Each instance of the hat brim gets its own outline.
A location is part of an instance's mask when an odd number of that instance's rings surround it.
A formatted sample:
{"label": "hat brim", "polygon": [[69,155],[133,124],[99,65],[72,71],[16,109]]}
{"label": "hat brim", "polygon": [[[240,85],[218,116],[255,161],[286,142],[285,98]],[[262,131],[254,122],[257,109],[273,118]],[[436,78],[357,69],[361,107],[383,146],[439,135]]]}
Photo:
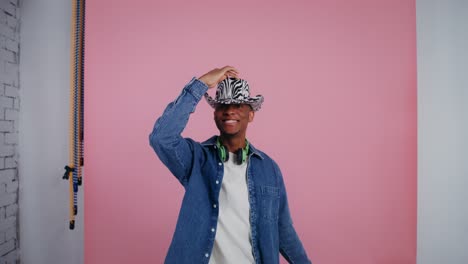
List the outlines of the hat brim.
{"label": "hat brim", "polygon": [[234,99],[230,99],[216,100],[211,97],[208,93],[205,93],[204,96],[207,102],[212,108],[216,108],[217,103],[218,104],[248,104],[252,107],[253,111],[259,111],[261,107],[264,100],[264,98],[262,95],[258,95],[254,97],[252,97],[246,98],[242,100]]}

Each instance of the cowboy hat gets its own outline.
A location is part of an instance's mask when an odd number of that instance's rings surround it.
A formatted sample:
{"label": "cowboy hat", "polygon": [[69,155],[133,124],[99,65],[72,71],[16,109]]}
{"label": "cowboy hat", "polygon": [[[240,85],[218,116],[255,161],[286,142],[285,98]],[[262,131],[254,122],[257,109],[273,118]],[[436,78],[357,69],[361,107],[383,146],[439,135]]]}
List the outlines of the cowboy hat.
{"label": "cowboy hat", "polygon": [[262,95],[258,95],[254,97],[250,97],[249,85],[246,81],[242,79],[230,78],[226,78],[217,85],[216,95],[214,99],[206,92],[204,96],[208,103],[211,107],[216,108],[216,104],[249,104],[255,112],[260,109],[264,99]]}

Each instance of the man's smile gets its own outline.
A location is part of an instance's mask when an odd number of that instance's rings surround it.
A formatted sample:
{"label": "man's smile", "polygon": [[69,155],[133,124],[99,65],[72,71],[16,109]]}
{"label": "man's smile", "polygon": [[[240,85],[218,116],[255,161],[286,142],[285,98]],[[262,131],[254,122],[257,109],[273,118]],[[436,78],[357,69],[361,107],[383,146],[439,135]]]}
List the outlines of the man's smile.
{"label": "man's smile", "polygon": [[239,120],[231,119],[225,119],[227,120],[223,120],[221,121],[225,124],[231,125],[229,124],[234,124],[239,122]]}

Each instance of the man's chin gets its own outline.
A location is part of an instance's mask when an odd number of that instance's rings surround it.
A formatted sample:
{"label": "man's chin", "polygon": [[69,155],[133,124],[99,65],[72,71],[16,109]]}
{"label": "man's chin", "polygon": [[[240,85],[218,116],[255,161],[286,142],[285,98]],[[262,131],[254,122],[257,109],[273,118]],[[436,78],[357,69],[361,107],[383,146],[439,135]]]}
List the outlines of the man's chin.
{"label": "man's chin", "polygon": [[220,134],[223,136],[228,137],[232,137],[236,136],[239,132],[240,131],[220,131]]}

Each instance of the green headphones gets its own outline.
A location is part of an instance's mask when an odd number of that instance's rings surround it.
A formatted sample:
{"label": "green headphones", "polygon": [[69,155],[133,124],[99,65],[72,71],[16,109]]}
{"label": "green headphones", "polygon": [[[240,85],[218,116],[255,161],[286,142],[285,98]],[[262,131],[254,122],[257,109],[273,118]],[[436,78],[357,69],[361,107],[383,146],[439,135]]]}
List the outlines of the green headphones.
{"label": "green headphones", "polygon": [[[236,152],[236,162],[239,166],[240,165],[246,161],[249,150],[249,143],[247,139],[246,140],[246,146],[243,148],[239,148]],[[220,159],[224,162],[228,161],[229,157],[229,155],[226,147],[221,143],[220,138],[221,137],[217,137],[216,146],[218,147],[218,151]]]}

